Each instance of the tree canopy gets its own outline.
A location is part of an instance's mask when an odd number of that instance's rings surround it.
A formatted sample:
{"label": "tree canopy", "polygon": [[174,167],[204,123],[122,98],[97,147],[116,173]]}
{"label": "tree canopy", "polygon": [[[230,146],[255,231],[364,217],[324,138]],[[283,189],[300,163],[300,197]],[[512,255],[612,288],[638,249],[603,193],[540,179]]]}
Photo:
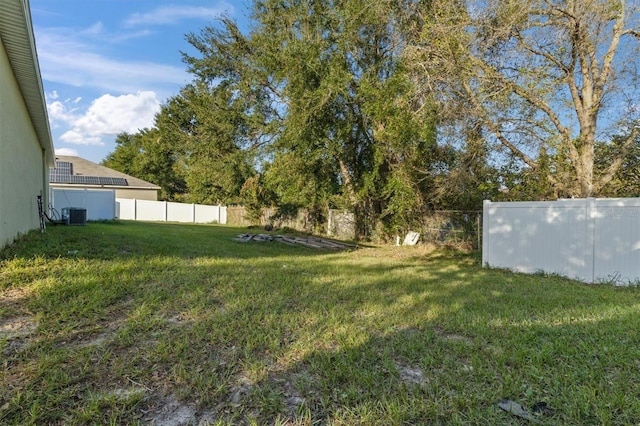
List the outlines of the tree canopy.
{"label": "tree canopy", "polygon": [[595,162],[595,147],[599,141],[609,140],[613,127],[635,122],[637,112],[637,91],[638,18],[637,3],[618,0],[583,1],[579,0],[492,0],[481,2],[466,2],[435,0],[430,10],[422,11],[425,23],[421,43],[414,45],[409,53],[416,74],[426,82],[422,88],[436,95],[448,120],[459,121],[460,114],[478,119],[496,147],[515,157],[529,169],[548,180],[556,195],[588,197],[600,194],[618,172],[638,133],[635,126],[606,164]]}
{"label": "tree canopy", "polygon": [[290,0],[255,0],[252,4],[251,27],[244,32],[229,17],[186,36],[196,53],[182,55],[194,80],[163,105],[154,128],[118,138],[116,151],[106,159],[107,165],[161,184],[164,198],[207,203],[242,203],[258,208],[271,205],[285,212],[305,207],[321,223],[328,207],[354,211],[360,237],[398,233],[420,223],[426,211],[437,209],[478,210],[485,198],[527,199],[628,194],[638,150],[636,63],[638,44],[636,3],[613,0],[585,2],[577,0],[490,0],[486,1],[434,0]]}

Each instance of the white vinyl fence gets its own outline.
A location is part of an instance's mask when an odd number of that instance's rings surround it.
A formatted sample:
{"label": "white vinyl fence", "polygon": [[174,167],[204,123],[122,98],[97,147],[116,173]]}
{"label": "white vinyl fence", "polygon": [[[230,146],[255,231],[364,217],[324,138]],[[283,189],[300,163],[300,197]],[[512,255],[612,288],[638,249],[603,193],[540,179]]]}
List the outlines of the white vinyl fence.
{"label": "white vinyl fence", "polygon": [[114,190],[88,189],[72,189],[50,188],[50,204],[60,216],[63,208],[82,208],[86,209],[86,220],[113,220],[116,216],[116,199]]}
{"label": "white vinyl fence", "polygon": [[548,202],[483,202],[483,229],[482,260],[484,266],[507,268],[518,272],[531,273],[539,272],[554,273],[591,283],[602,282],[615,282],[619,284],[640,282],[640,199],[571,199]]}
{"label": "white vinyl fence", "polygon": [[227,224],[227,214],[226,207],[179,203],[162,201],[156,201],[116,198],[116,215],[119,219],[128,220],[151,221],[183,222],[190,223],[212,223]]}

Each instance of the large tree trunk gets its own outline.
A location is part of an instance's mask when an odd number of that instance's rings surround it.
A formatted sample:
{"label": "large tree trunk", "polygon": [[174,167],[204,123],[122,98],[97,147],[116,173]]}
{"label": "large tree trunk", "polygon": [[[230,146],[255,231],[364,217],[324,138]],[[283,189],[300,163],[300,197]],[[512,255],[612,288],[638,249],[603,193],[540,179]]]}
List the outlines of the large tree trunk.
{"label": "large tree trunk", "polygon": [[[543,149],[558,161],[548,179],[560,193],[580,197],[596,196],[619,169],[632,143],[631,137],[604,171],[594,169],[594,147],[598,138],[604,133],[597,125],[607,106],[616,105],[606,112],[608,126],[623,122],[632,123],[633,108],[624,108],[625,102],[640,98],[640,91],[633,82],[640,74],[635,63],[640,33],[634,26],[638,18],[637,3],[628,5],[622,0],[588,2],[581,0],[549,0],[472,2],[473,11],[464,3],[436,0],[432,7],[436,12],[424,17],[426,25],[421,44],[409,50],[411,62],[415,64],[416,78],[441,101],[441,123],[456,122],[469,116],[478,117],[495,141],[534,171],[539,170],[539,159],[532,154]],[[631,37],[629,43],[621,44],[623,37]]]}

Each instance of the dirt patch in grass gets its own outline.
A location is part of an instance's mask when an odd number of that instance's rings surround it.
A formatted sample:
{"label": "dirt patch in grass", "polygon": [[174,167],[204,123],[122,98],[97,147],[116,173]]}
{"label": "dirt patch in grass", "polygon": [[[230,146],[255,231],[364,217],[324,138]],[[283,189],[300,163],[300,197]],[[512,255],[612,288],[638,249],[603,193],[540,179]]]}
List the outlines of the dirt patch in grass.
{"label": "dirt patch in grass", "polygon": [[120,328],[125,322],[125,317],[113,317],[103,322],[102,324],[91,327],[78,329],[71,332],[60,338],[57,343],[59,347],[85,348],[106,345],[115,339],[117,333]]}
{"label": "dirt patch in grass", "polygon": [[429,379],[421,368],[396,363],[396,367],[397,367],[400,373],[400,377],[402,381],[408,384],[412,384],[421,386],[425,386],[429,383]]}
{"label": "dirt patch in grass", "polygon": [[233,387],[231,391],[230,404],[233,407],[239,407],[242,400],[246,398],[249,394],[254,385],[254,384],[250,379],[245,376],[240,376],[237,381],[237,385]]}
{"label": "dirt patch in grass", "polygon": [[21,316],[6,319],[4,320],[0,320],[0,341],[6,340],[2,353],[5,357],[20,351],[29,344],[29,338],[35,331],[37,327],[34,318],[27,316]]}
{"label": "dirt patch in grass", "polygon": [[24,308],[25,300],[30,296],[30,292],[23,288],[17,287],[10,287],[0,292],[0,308],[5,311],[5,315],[16,316],[24,312]]}
{"label": "dirt patch in grass", "polygon": [[473,345],[473,340],[466,336],[459,334],[447,332],[443,329],[439,327],[436,327],[436,332],[440,337],[446,341],[453,342],[458,342],[469,345]]}
{"label": "dirt patch in grass", "polygon": [[32,334],[36,328],[35,322],[32,317],[23,316],[21,317],[16,317],[7,319],[0,322],[0,338],[5,338],[9,340],[20,338],[24,338]]}
{"label": "dirt patch in grass", "polygon": [[215,410],[198,410],[194,405],[181,403],[174,395],[168,395],[163,397],[152,397],[148,399],[148,407],[142,420],[147,423],[156,426],[177,426],[214,424],[218,417]]}
{"label": "dirt patch in grass", "polygon": [[305,403],[305,399],[301,395],[300,393],[290,381],[287,381],[284,385],[285,407],[286,411],[290,414],[294,414],[298,409],[301,406]]}
{"label": "dirt patch in grass", "polygon": [[82,348],[98,346],[106,344],[109,339],[113,337],[113,331],[109,331],[111,332],[106,332],[91,336],[90,338],[79,341],[76,343],[77,347]]}

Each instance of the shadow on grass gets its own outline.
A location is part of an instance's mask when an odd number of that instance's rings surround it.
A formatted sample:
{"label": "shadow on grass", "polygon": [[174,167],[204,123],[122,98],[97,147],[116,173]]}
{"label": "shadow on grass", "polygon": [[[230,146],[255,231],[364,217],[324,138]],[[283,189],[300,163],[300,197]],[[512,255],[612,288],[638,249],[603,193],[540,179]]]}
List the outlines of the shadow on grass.
{"label": "shadow on grass", "polygon": [[[640,419],[640,382],[629,379],[640,375],[640,335],[634,331],[640,326],[638,289],[616,289],[581,285],[571,281],[522,277],[498,271],[475,275],[476,279],[459,275],[460,283],[451,287],[451,275],[432,273],[428,279],[416,279],[401,283],[391,280],[369,280],[368,284],[340,289],[335,286],[325,289],[333,295],[313,310],[328,312],[327,319],[313,321],[314,347],[297,355],[285,354],[283,366],[265,348],[263,364],[277,366],[264,375],[259,374],[240,411],[250,418],[256,410],[267,419],[305,420],[313,424],[521,424],[521,420],[498,409],[496,404],[503,398],[513,399],[528,407],[543,403],[551,407],[550,413],[539,413],[539,420],[553,424],[636,424]],[[290,311],[277,317],[269,327],[288,322]],[[349,274],[365,276],[371,271],[354,268]],[[311,294],[323,294],[319,288],[307,282]],[[292,338],[284,332],[280,337],[288,346]],[[377,303],[384,306],[380,310],[370,307]],[[343,309],[333,311],[335,305],[343,305]],[[560,286],[570,287],[572,291],[560,290]],[[242,378],[252,373],[241,372]]]}
{"label": "shadow on grass", "polygon": [[[363,343],[348,347],[338,345],[332,350],[316,350],[282,371],[274,371],[255,383],[243,406],[245,415],[258,410],[262,419],[286,418],[289,422],[302,418],[313,424],[501,424],[522,424],[520,420],[498,409],[497,403],[504,398],[512,399],[530,408],[542,403],[551,408],[551,413],[540,414],[539,420],[553,424],[637,424],[640,419],[639,384],[630,377],[637,377],[640,371],[637,361],[637,337],[625,338],[630,328],[638,325],[637,313],[589,324],[517,327],[476,335],[471,331],[465,336],[440,332],[437,323],[433,322],[368,339]],[[503,336],[505,332],[522,333],[528,340]],[[620,330],[619,322],[624,322],[626,330]],[[619,334],[611,333],[611,327],[619,330]]]}
{"label": "shadow on grass", "polygon": [[[502,271],[488,271],[441,259],[426,265],[412,261],[398,262],[371,257],[365,266],[358,266],[350,256],[326,255],[309,261],[279,264],[255,262],[247,267],[246,277],[217,295],[217,313],[200,312],[205,318],[194,323],[191,336],[204,335],[206,340],[188,349],[205,353],[217,352],[213,363],[203,357],[179,376],[189,391],[197,394],[207,375],[200,372],[203,363],[227,379],[214,400],[201,403],[232,423],[249,423],[253,417],[266,425],[283,421],[313,424],[420,424],[521,424],[497,408],[497,402],[506,396],[529,406],[541,401],[554,408],[556,421],[572,423],[609,423],[612,419],[637,420],[640,412],[633,396],[640,392],[640,384],[628,385],[627,378],[638,375],[638,338],[634,331],[639,327],[637,290],[582,285],[568,280],[523,276]],[[200,273],[203,277],[212,272],[205,266]],[[611,400],[620,405],[612,409]],[[186,355],[178,352],[176,360]]]}
{"label": "shadow on grass", "polygon": [[[246,233],[248,228],[232,227],[217,225],[137,222],[129,221],[89,221],[86,226],[51,226],[43,233],[34,230],[0,251],[0,259],[43,257],[49,259],[63,257],[94,259],[116,259],[129,256],[166,256],[180,258],[212,257],[223,258],[274,257],[290,255],[310,256],[324,252],[299,246],[292,247],[276,242],[253,242],[243,243],[232,240],[239,234]],[[258,229],[257,233],[264,232]]]}
{"label": "shadow on grass", "polygon": [[[152,413],[169,399],[193,408],[191,423],[211,418],[230,424],[278,424],[521,424],[495,407],[506,396],[529,406],[545,400],[556,411],[552,423],[631,424],[639,421],[640,384],[629,378],[639,377],[639,291],[586,285],[553,277],[547,278],[481,269],[473,256],[448,256],[395,247],[338,253],[260,243],[238,243],[231,240],[241,228],[165,224],[99,223],[52,232],[28,247],[16,246],[12,258],[27,259],[40,255],[42,264],[2,274],[4,280],[31,284],[35,290],[14,310],[37,314],[39,327],[31,345],[9,355],[0,383],[12,391],[0,391],[0,418],[17,424],[31,416],[34,423],[130,423],[137,419],[153,423]],[[114,397],[103,401],[95,397],[133,388],[145,396],[126,404]],[[60,253],[76,248],[72,261]]]}

